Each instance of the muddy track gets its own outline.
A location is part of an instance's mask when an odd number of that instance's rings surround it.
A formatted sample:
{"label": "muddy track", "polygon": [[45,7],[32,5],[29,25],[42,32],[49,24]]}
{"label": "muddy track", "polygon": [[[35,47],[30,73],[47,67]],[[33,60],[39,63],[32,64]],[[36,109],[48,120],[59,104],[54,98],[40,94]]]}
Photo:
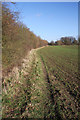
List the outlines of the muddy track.
{"label": "muddy track", "polygon": [[49,90],[50,94],[50,98],[52,103],[54,104],[54,96],[52,92],[53,91],[51,87],[51,84],[48,73],[46,70],[46,68],[44,64],[44,60],[43,62],[41,58],[43,72],[44,74],[45,80],[47,83],[47,89]]}

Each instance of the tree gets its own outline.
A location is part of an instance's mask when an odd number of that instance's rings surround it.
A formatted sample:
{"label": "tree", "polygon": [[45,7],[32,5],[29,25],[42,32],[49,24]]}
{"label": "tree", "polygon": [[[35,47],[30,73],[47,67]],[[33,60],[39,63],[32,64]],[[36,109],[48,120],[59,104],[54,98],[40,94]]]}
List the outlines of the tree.
{"label": "tree", "polygon": [[71,45],[71,39],[68,37],[64,37],[63,40],[64,45]]}
{"label": "tree", "polygon": [[50,41],[52,42],[48,43],[48,45],[54,45],[54,41]]}
{"label": "tree", "polygon": [[10,10],[8,6],[7,8],[7,4],[2,4],[2,47],[3,57],[2,55],[3,59],[3,66],[4,64],[3,69],[5,65],[6,66],[9,66],[10,68],[10,64],[12,67],[14,63],[15,64],[19,63],[22,58],[26,55],[28,51],[34,48],[35,48],[47,45],[48,43],[48,42],[43,40],[39,37],[38,37],[32,32],[21,22],[19,21],[21,20],[18,20],[19,17],[17,12],[12,12],[11,9]]}
{"label": "tree", "polygon": [[77,41],[76,40],[74,37],[61,37],[61,39],[60,39],[64,45],[70,45],[74,43],[76,44]]}
{"label": "tree", "polygon": [[79,41],[75,40],[71,43],[77,45],[79,43],[77,42]]}

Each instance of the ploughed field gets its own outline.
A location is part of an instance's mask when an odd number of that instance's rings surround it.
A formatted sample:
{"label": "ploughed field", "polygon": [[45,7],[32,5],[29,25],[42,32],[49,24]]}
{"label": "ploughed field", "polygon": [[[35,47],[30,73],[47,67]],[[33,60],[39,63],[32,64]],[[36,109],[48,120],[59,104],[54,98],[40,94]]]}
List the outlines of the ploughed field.
{"label": "ploughed field", "polygon": [[79,84],[78,67],[78,46],[53,46],[51,47],[46,47],[42,49],[38,50],[38,54],[40,55],[41,59],[42,62],[45,68],[44,69],[44,75],[45,73],[47,77],[47,81],[49,85],[49,89],[51,96],[51,98],[53,102],[51,103],[53,107],[54,115],[53,114],[52,110],[51,112],[51,116],[54,118],[59,119],[57,118],[66,119],[71,119],[76,120],[74,119],[79,119],[78,113],[79,97],[80,96],[79,89]]}
{"label": "ploughed field", "polygon": [[79,86],[78,66],[78,46],[53,46],[51,47],[49,46],[38,49],[35,49],[30,51],[29,55],[28,55],[24,58],[22,62],[22,66],[20,68],[14,67],[14,68],[10,74],[2,79],[3,97],[2,116],[4,118],[49,118],[55,120],[61,119],[62,120],[79,120],[79,112],[78,114],[79,108],[79,95],[80,97],[79,89],[78,84]]}

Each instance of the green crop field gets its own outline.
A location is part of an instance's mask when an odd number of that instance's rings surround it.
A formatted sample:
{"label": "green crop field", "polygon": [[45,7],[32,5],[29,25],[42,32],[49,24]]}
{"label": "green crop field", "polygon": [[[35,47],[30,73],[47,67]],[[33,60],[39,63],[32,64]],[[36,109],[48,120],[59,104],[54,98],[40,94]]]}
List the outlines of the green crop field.
{"label": "green crop field", "polygon": [[51,94],[51,98],[53,102],[52,107],[53,105],[54,113],[55,113],[54,116],[52,111],[51,115],[52,117],[58,119],[60,118],[65,119],[72,119],[74,120],[78,118],[78,110],[79,96],[80,96],[78,84],[79,84],[78,71],[78,46],[54,46],[50,47],[46,47],[42,49],[38,50],[38,54],[40,55],[41,59],[42,62],[45,67],[44,70],[45,68],[46,73],[44,73],[47,77],[47,82],[48,82],[50,87],[48,88],[51,90],[49,90]]}

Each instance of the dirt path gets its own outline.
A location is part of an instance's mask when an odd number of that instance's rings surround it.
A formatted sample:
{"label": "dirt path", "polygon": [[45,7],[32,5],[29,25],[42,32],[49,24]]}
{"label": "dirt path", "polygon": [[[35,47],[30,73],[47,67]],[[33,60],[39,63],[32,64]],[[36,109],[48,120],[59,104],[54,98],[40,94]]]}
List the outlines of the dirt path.
{"label": "dirt path", "polygon": [[46,75],[48,75],[44,67],[44,65],[40,58],[37,54],[36,51],[34,51],[33,56],[33,63],[31,68],[32,70],[30,76],[31,76],[30,83],[31,83],[30,88],[32,88],[28,91],[30,91],[30,99],[28,104],[27,105],[25,110],[21,116],[23,118],[28,116],[28,118],[53,118],[51,114],[52,111],[54,115],[54,111],[53,106],[50,105],[54,104],[54,103],[53,99],[54,101],[51,91],[52,91],[49,84],[50,84],[48,78],[48,76]]}

